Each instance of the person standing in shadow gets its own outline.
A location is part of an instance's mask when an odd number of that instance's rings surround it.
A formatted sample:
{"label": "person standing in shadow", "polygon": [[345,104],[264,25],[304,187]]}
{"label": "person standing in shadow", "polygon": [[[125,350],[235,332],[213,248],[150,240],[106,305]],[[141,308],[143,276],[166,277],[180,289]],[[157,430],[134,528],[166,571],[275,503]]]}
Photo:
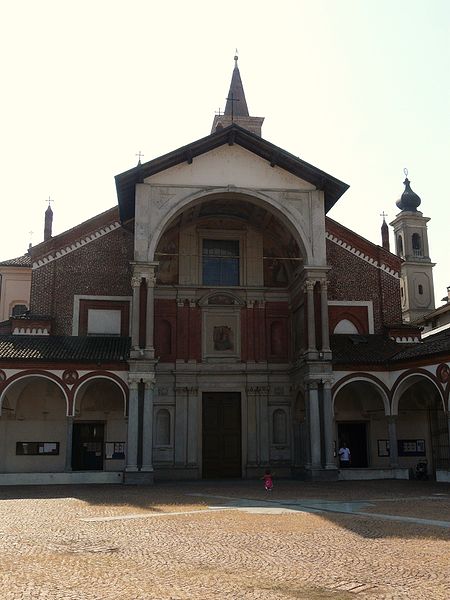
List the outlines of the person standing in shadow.
{"label": "person standing in shadow", "polygon": [[346,442],[343,442],[341,447],[338,452],[339,456],[340,466],[342,468],[348,468],[351,464],[351,453],[349,448],[348,447]]}

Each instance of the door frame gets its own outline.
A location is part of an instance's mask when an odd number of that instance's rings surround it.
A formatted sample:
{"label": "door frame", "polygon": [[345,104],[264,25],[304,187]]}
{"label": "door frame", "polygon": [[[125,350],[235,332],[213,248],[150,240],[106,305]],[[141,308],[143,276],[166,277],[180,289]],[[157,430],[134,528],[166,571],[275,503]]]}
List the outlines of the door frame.
{"label": "door frame", "polygon": [[90,471],[105,471],[105,448],[106,428],[107,422],[105,421],[95,420],[91,421],[87,420],[73,421],[72,428],[72,446],[71,469],[77,472],[81,472],[87,470],[85,469],[74,469],[74,459],[75,455],[74,450],[74,430],[76,425],[103,425],[102,453],[102,469],[88,469]]}
{"label": "door frame", "polygon": [[[336,424],[337,429],[336,434],[336,438],[337,442],[336,447],[337,461],[339,465],[339,456],[338,454],[340,443],[345,439],[340,437],[339,432],[339,425],[365,425],[365,443],[366,461],[367,463],[365,467],[351,467],[356,468],[370,468],[372,462],[371,458],[370,449],[370,421],[364,420],[345,420],[343,421],[337,421]],[[354,452],[353,451],[350,444],[349,446],[350,452]],[[350,440],[346,439],[344,440],[348,442]]]}
{"label": "door frame", "polygon": [[199,388],[199,397],[198,395],[199,404],[198,419],[197,423],[198,427],[198,444],[197,449],[199,476],[203,480],[203,420],[204,394],[214,393],[233,394],[239,394],[241,407],[241,474],[240,478],[243,479],[246,475],[247,445],[247,396],[244,388],[221,389],[213,388],[209,385],[204,388]]}

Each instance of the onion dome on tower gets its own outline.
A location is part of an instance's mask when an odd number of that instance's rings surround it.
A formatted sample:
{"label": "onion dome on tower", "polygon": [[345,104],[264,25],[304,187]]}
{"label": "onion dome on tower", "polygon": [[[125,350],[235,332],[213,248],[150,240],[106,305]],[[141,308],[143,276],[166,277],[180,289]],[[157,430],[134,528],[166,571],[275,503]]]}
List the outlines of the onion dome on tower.
{"label": "onion dome on tower", "polygon": [[404,172],[406,177],[404,181],[405,189],[399,200],[396,203],[398,208],[403,211],[415,212],[421,203],[421,198],[412,190],[410,186],[410,182],[407,176],[408,172],[405,168]]}

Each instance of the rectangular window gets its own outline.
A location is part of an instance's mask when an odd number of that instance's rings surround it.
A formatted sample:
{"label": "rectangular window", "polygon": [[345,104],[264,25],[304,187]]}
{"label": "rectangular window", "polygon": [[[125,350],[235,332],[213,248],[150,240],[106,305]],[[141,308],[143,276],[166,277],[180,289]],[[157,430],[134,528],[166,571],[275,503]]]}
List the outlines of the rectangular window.
{"label": "rectangular window", "polygon": [[203,285],[225,286],[236,286],[240,284],[239,261],[239,240],[217,240],[203,239],[202,264],[202,281]]}

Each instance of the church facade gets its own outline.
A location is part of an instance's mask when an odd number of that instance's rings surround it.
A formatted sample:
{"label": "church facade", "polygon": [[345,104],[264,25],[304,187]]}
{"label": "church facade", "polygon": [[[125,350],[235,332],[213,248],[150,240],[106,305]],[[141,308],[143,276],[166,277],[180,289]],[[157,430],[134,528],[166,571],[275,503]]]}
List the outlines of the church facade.
{"label": "church facade", "polygon": [[[30,250],[33,271],[29,312],[0,323],[0,483],[97,481],[135,483],[166,479],[258,478],[268,466],[281,476],[316,479],[408,477],[418,460],[428,459],[430,472],[441,480],[450,480],[449,423],[449,379],[450,341],[445,332],[422,341],[414,320],[434,308],[432,270],[428,250],[426,223],[407,180],[395,222],[396,254],[390,252],[388,238],[379,247],[326,216],[349,186],[260,137],[263,118],[250,116],[236,60],[225,114],[216,115],[210,135],[116,176],[118,205],[58,236],[51,237],[51,213],[46,214],[46,240]],[[346,441],[353,458],[350,469],[339,469],[338,449]]]}

